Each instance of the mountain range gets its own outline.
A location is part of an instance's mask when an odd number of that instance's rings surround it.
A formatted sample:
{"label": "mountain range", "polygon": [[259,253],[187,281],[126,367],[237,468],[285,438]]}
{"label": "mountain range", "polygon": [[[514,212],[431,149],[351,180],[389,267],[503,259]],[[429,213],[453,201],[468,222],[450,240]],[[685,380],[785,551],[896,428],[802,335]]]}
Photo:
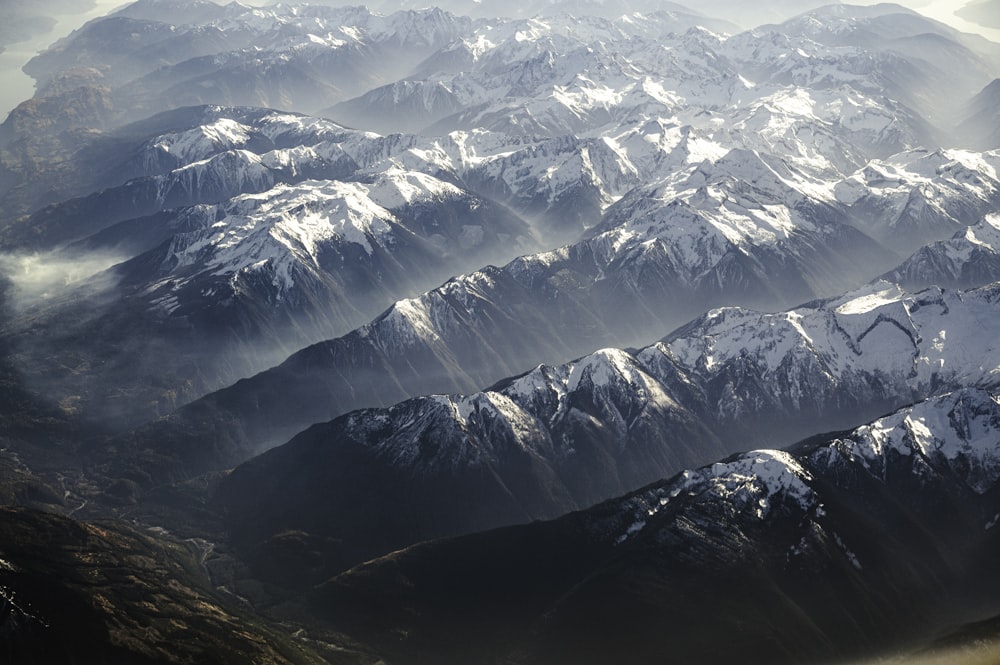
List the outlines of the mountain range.
{"label": "mountain range", "polygon": [[[485,341],[486,355],[466,358],[460,340],[436,330],[447,350],[412,365],[422,380],[374,401],[372,393],[406,381],[391,350],[364,349],[370,367],[388,367],[369,389],[362,377],[343,385],[353,398],[263,430],[269,444],[336,413],[425,393],[474,389],[551,358],[567,359],[605,345],[643,344],[716,303],[780,308],[856,286],[927,242],[947,237],[992,209],[997,196],[995,153],[920,152],[935,130],[919,94],[897,95],[885,81],[909,81],[892,67],[905,53],[884,42],[927,33],[948,44],[946,60],[969,75],[946,83],[968,88],[985,80],[994,54],[989,46],[900,8],[819,10],[810,15],[825,31],[797,19],[729,37],[691,26],[692,15],[670,10],[643,21],[558,14],[530,19],[467,19],[439,11],[408,10],[382,16],[359,8],[257,9],[201,3],[177,26],[172,3],[140,2],[88,25],[37,58],[29,71],[41,81],[39,94],[4,123],[7,168],[5,246],[17,253],[57,250],[56,261],[73,262],[95,255],[112,267],[46,300],[15,327],[31,381],[80,411],[122,426],[149,419],[270,366],[302,347],[325,339],[335,346],[398,299],[418,296],[447,278],[495,262],[517,283],[501,288],[537,292],[544,280],[568,309],[557,323],[525,312],[512,315],[519,328],[580,330],[522,344],[496,328],[466,336]],[[128,116],[113,116],[114,97],[148,75],[151,46],[193,58],[154,71],[199,67],[204,57],[185,40],[222,40],[219,63],[266,57],[292,62],[285,49],[301,42],[314,67],[320,54],[415,47],[428,51],[407,77],[353,100],[348,119],[380,128],[409,126],[423,134],[370,135],[321,119],[263,110],[214,106],[169,111],[121,128],[123,120],[149,112],[127,103]],[[102,126],[79,114],[72,132],[57,120],[34,123],[50,86],[103,100]],[[430,90],[448,91],[457,113],[434,113],[420,129],[414,106],[441,97]],[[96,88],[61,78],[85,70],[116,73]],[[136,43],[113,51],[101,34],[129,27]],[[68,180],[67,199],[39,208],[37,198]],[[36,152],[75,139],[70,156],[46,161]],[[523,266],[506,263],[517,255],[567,242],[554,256],[530,255]],[[922,85],[941,88],[932,70],[921,66]],[[221,95],[198,100],[227,104],[250,101]],[[256,52],[229,42],[253,36]],[[857,60],[881,53],[874,68]]]}
{"label": "mountain range", "polygon": [[488,1],[425,7],[296,2],[255,7],[198,0],[139,0],[92,21],[37,55],[24,69],[39,85],[0,127],[0,501],[0,653],[15,661],[443,663],[690,662],[815,662],[900,656],[989,658],[1000,643],[996,543],[1000,270],[1000,161],[995,98],[1000,46],[895,5],[704,2],[695,9],[672,3],[548,2],[529,12]]}
{"label": "mountain range", "polygon": [[606,663],[626,653],[633,662],[660,662],[663,655],[720,664],[742,657],[758,662],[789,663],[854,658],[945,630],[956,607],[996,608],[996,486],[997,397],[985,390],[966,389],[920,403],[856,429],[813,438],[786,451],[763,449],[740,454],[659,482],[625,497],[555,520],[418,545],[375,560],[336,577],[311,592],[311,603],[329,624],[380,646],[387,660],[403,663],[443,662]]}
{"label": "mountain range", "polygon": [[[938,161],[931,181],[893,166],[887,178],[878,166],[833,188],[852,208],[836,200],[816,201],[792,189],[754,153],[734,152],[712,165],[691,166],[678,186],[643,189],[622,199],[585,241],[546,253],[521,257],[505,266],[458,277],[418,298],[398,302],[371,323],[340,338],[306,348],[274,368],[191,403],[164,419],[143,426],[128,436],[134,446],[168,451],[198,471],[224,468],[309,426],[359,407],[386,405],[425,392],[470,392],[555,357],[569,357],[607,345],[627,346],[671,330],[706,306],[725,303],[739,292],[738,302],[768,308],[793,305],[850,285],[842,276],[878,276],[891,254],[848,223],[832,224],[828,220],[849,219],[854,210],[882,210],[883,236],[917,237],[927,223],[940,236],[962,227],[960,220],[989,209],[999,190],[988,162],[970,170],[956,162],[940,164],[941,156],[909,155],[923,168]],[[917,256],[898,269],[911,271],[906,284],[925,287],[955,278],[915,267]],[[959,256],[951,271],[989,271],[987,258],[965,264]],[[992,256],[991,223],[982,222],[985,255]],[[954,193],[935,197],[932,206],[920,205],[921,191]],[[747,186],[740,173],[754,173],[755,185]],[[865,195],[853,200],[866,176]],[[707,182],[719,188],[719,194],[708,195]],[[784,197],[784,207],[769,203]],[[171,468],[155,462],[160,473]]]}
{"label": "mountain range", "polygon": [[682,470],[758,445],[788,445],[809,434],[840,428],[947,390],[994,384],[997,290],[995,284],[964,292],[934,288],[911,295],[886,282],[878,282],[856,293],[773,315],[735,307],[713,310],[651,347],[631,352],[608,348],[561,367],[543,366],[476,395],[416,398],[386,409],[357,411],[304,432],[287,444],[240,465],[219,488],[234,541],[251,548],[291,528],[335,539],[330,562],[358,563],[414,542],[556,516],[598,503]]}

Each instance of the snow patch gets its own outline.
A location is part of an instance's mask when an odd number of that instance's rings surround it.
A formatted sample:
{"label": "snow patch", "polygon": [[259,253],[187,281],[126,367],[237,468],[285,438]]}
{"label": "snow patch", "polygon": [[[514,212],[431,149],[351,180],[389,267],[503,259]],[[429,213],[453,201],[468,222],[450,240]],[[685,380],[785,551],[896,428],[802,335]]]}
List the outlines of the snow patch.
{"label": "snow patch", "polygon": [[758,450],[746,454],[731,462],[712,464],[707,478],[710,491],[735,507],[749,511],[759,519],[765,519],[772,509],[774,500],[782,498],[793,501],[804,513],[819,503],[818,499],[807,483],[813,477],[790,453],[776,450]]}
{"label": "snow patch", "polygon": [[923,402],[857,429],[848,437],[837,442],[836,447],[851,460],[859,461],[875,476],[884,480],[890,451],[904,457],[917,455],[933,467],[943,465],[960,477],[975,493],[984,494],[994,488],[1000,480],[1000,398],[985,391],[974,389],[965,389]]}
{"label": "snow patch", "polygon": [[863,314],[892,303],[897,302],[905,295],[901,288],[897,285],[886,282],[878,282],[852,292],[840,300],[841,304],[836,306],[835,311],[839,314],[852,315]]}

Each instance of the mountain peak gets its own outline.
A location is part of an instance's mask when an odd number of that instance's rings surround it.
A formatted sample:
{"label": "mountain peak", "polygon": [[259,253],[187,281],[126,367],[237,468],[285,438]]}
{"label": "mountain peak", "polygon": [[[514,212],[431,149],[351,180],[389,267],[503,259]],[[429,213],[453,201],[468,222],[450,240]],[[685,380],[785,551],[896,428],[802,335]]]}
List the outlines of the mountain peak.
{"label": "mountain peak", "polygon": [[953,475],[976,493],[984,494],[994,488],[1000,480],[1000,455],[997,451],[1000,444],[1000,397],[982,389],[968,388],[927,400],[855,430],[850,439],[839,439],[832,444],[833,448],[852,460],[861,460],[873,475],[883,477],[892,454],[912,459],[915,466],[923,465]]}

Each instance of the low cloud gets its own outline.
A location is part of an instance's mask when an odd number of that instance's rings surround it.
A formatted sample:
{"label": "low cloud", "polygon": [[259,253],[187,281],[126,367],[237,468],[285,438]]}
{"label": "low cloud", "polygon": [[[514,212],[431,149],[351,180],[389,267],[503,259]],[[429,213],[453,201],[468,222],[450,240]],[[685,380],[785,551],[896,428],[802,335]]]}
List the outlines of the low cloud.
{"label": "low cloud", "polygon": [[81,295],[94,295],[114,286],[118,280],[106,270],[121,261],[125,257],[108,253],[99,253],[80,255],[69,255],[59,252],[26,254],[0,254],[0,272],[10,285],[9,294],[13,305],[18,309],[24,309],[65,295],[72,290],[84,287]]}

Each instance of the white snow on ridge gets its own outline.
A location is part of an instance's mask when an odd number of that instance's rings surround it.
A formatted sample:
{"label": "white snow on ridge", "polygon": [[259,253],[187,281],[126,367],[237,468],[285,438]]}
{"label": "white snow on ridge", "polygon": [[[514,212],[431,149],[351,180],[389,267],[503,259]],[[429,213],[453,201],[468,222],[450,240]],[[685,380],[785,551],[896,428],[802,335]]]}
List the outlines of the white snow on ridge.
{"label": "white snow on ridge", "polygon": [[643,366],[655,366],[655,355],[662,353],[708,377],[721,367],[742,356],[752,360],[767,377],[788,367],[812,367],[821,374],[811,375],[809,390],[834,389],[842,382],[877,375],[896,386],[893,390],[926,392],[941,382],[970,385],[995,383],[1000,377],[1000,324],[991,288],[965,292],[933,290],[913,295],[875,285],[821,307],[796,309],[789,313],[770,314],[735,308],[714,309],[690,331],[664,345],[651,347],[638,354]]}
{"label": "white snow on ridge", "polygon": [[614,348],[608,348],[597,351],[574,363],[568,381],[567,388],[570,392],[576,390],[583,378],[587,377],[596,386],[602,386],[609,385],[619,377],[623,377],[630,385],[643,384],[634,359],[624,351]]}
{"label": "white snow on ridge", "polygon": [[283,140],[287,141],[294,137],[299,140],[308,140],[312,142],[340,142],[351,132],[331,121],[323,118],[278,112],[268,113],[255,124],[255,129],[265,136],[273,141]]}
{"label": "white snow on ridge", "polygon": [[950,239],[932,243],[922,248],[889,276],[894,277],[897,273],[905,279],[916,278],[922,283],[940,282],[949,278],[960,283],[966,281],[965,273],[971,268],[976,269],[977,261],[984,260],[987,268],[1000,261],[1000,216],[992,214],[986,216],[978,223],[967,227],[957,233]]}
{"label": "white snow on ridge", "polygon": [[243,148],[249,140],[251,128],[234,120],[227,118],[221,118],[213,122],[178,133],[163,135],[150,141],[153,148],[173,155],[184,164],[201,161],[220,151]]}
{"label": "white snow on ridge", "polygon": [[817,495],[807,484],[813,477],[790,453],[777,450],[757,450],[742,455],[733,461],[713,464],[705,475],[709,491],[738,509],[748,511],[759,519],[765,519],[772,509],[775,499],[793,500],[803,512],[807,512],[818,503]]}
{"label": "white snow on ridge", "polygon": [[869,286],[864,287],[849,294],[840,299],[841,304],[837,304],[834,308],[837,313],[846,315],[863,314],[888,304],[899,301],[906,295],[898,285],[885,282],[877,282]]}
{"label": "white snow on ridge", "polygon": [[[833,186],[837,200],[849,206],[861,205],[879,212],[872,230],[877,236],[891,233],[899,226],[901,217],[914,216],[921,218],[935,217],[939,220],[951,220],[957,230],[964,227],[970,208],[985,211],[994,209],[1000,196],[1000,152],[975,153],[961,150],[940,150],[912,149],[883,160],[874,160]],[[907,231],[905,227],[895,233]]]}
{"label": "white snow on ridge", "polygon": [[861,461],[874,476],[884,479],[890,452],[902,457],[920,456],[919,465],[945,465],[977,493],[984,494],[994,488],[1000,480],[1000,397],[982,390],[965,389],[925,401],[855,430],[849,437],[837,440],[832,448],[852,461]]}
{"label": "white snow on ridge", "polygon": [[981,223],[967,228],[963,235],[964,239],[972,243],[986,248],[992,251],[996,251],[1000,250],[1000,214],[992,214],[986,216]]}
{"label": "white snow on ridge", "polygon": [[527,404],[539,397],[544,399],[548,394],[552,394],[559,404],[563,403],[569,387],[569,377],[574,369],[573,365],[567,364],[558,366],[541,365],[519,378],[503,389],[504,394],[523,404]]}
{"label": "white snow on ridge", "polygon": [[688,497],[688,504],[710,504],[723,508],[732,514],[744,515],[759,521],[767,520],[778,505],[788,503],[804,515],[817,511],[820,507],[819,497],[810,486],[812,475],[789,453],[778,450],[755,450],[741,455],[732,461],[716,463],[706,467],[682,472],[673,482],[623,501],[621,510],[632,515],[632,521],[613,541],[618,546],[647,527],[648,522],[679,496],[685,493]]}
{"label": "white snow on ridge", "polygon": [[359,184],[334,181],[307,181],[296,185],[280,185],[263,193],[242,195],[219,207],[226,215],[206,230],[175,237],[173,256],[177,267],[197,266],[199,270],[221,275],[236,274],[245,269],[257,270],[267,266],[275,272],[275,287],[282,293],[294,285],[294,266],[318,266],[319,245],[336,238],[362,246],[369,254],[372,250],[370,240],[385,237],[395,216],[371,200],[367,188]]}
{"label": "white snow on ridge", "polygon": [[375,183],[368,187],[368,196],[376,203],[387,209],[398,209],[422,200],[429,200],[459,197],[463,196],[463,192],[453,185],[442,181],[422,173],[391,167],[380,173]]}
{"label": "white snow on ridge", "polygon": [[416,339],[425,344],[441,341],[436,329],[439,322],[434,319],[433,312],[426,305],[424,297],[418,297],[396,301],[386,316],[384,322],[391,334],[392,342],[398,344],[405,344],[407,340]]}
{"label": "white snow on ridge", "polygon": [[[181,234],[174,239],[172,249],[173,273],[186,268],[219,275],[236,275],[242,271],[267,269],[274,272],[274,285],[280,295],[294,286],[296,271],[320,270],[319,255],[322,246],[332,242],[354,243],[370,255],[374,251],[373,242],[390,249],[393,226],[400,222],[393,211],[424,201],[436,201],[467,196],[455,186],[425,174],[400,169],[390,165],[383,172],[372,174],[372,183],[327,180],[280,184],[260,192],[240,195],[216,207],[220,219],[206,229]],[[276,167],[317,155],[313,148],[267,152],[262,158],[250,153],[245,154],[244,178],[256,177],[265,183],[269,173],[261,161]],[[482,240],[484,229],[467,225],[456,240],[472,248]],[[199,162],[174,172],[201,171],[213,161],[240,155],[236,153],[224,153],[204,162]],[[335,143],[328,148],[317,146],[325,152],[340,152]]]}
{"label": "white snow on ridge", "polygon": [[[1000,396],[981,389],[964,389],[935,397],[858,428],[851,433],[809,453],[807,461],[811,468],[823,469],[845,463],[860,465],[878,479],[888,483],[899,472],[919,478],[934,474],[954,474],[973,491],[982,495],[994,489],[1000,481]],[[675,480],[622,501],[621,510],[629,519],[613,539],[619,545],[646,529],[651,520],[680,495],[685,495],[682,511],[696,505],[708,504],[730,511],[733,516],[744,516],[765,521],[779,505],[790,506],[815,527],[825,529],[814,521],[826,514],[820,498],[811,487],[813,474],[791,453],[777,450],[755,450],[730,460],[683,472]],[[829,533],[854,567],[861,569],[861,562],[836,532]],[[984,527],[990,530],[998,521],[994,519]],[[912,471],[904,464],[908,458],[913,464]]]}
{"label": "white snow on ridge", "polygon": [[[502,393],[483,392],[472,395],[433,395],[415,398],[392,407],[388,413],[365,413],[363,417],[349,417],[348,432],[358,440],[372,445],[374,451],[389,458],[393,465],[419,472],[445,468],[466,468],[494,464],[509,444],[535,455],[546,456],[550,451],[546,450],[547,437],[534,415]],[[392,426],[391,435],[369,438],[372,432],[379,432],[390,422]],[[433,454],[424,448],[432,440]]]}

